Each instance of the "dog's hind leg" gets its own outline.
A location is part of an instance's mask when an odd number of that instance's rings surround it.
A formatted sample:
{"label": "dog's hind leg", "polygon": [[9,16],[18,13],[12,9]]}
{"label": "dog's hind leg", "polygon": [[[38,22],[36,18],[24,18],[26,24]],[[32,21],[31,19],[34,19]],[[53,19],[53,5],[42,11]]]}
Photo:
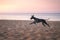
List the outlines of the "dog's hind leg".
{"label": "dog's hind leg", "polygon": [[42,21],[42,24],[45,28],[45,25]]}
{"label": "dog's hind leg", "polygon": [[49,27],[51,26],[45,21],[44,23]]}

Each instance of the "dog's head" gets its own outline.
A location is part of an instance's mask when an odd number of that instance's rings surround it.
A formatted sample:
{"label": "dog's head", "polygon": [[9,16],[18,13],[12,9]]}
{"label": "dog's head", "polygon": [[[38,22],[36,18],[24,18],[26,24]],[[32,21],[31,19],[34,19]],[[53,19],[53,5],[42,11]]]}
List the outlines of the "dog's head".
{"label": "dog's head", "polygon": [[34,17],[34,15],[32,15],[30,19],[33,19]]}

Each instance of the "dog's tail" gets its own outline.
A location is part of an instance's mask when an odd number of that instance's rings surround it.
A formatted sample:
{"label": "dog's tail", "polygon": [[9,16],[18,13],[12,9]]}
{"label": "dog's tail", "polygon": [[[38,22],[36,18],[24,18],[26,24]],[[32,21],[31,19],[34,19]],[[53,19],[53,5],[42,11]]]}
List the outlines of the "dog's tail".
{"label": "dog's tail", "polygon": [[50,18],[44,20],[49,21]]}

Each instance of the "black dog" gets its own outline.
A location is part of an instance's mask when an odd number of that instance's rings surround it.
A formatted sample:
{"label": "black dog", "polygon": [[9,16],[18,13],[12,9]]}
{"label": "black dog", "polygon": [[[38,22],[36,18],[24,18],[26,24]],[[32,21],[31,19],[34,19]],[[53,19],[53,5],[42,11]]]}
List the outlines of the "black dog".
{"label": "black dog", "polygon": [[42,25],[45,26],[45,24],[49,27],[50,27],[48,23],[45,21],[47,20],[41,19],[34,17],[34,15],[31,15],[33,16],[29,19],[33,19],[35,20],[31,23],[29,24],[34,24],[42,22]]}

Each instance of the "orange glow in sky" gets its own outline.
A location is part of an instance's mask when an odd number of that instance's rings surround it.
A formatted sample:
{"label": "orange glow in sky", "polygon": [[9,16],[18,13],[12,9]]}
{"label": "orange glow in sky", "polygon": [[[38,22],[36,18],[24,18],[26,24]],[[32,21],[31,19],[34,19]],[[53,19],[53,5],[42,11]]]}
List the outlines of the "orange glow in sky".
{"label": "orange glow in sky", "polygon": [[43,12],[41,13],[46,12],[60,12],[60,0],[0,0],[0,13],[38,13]]}

